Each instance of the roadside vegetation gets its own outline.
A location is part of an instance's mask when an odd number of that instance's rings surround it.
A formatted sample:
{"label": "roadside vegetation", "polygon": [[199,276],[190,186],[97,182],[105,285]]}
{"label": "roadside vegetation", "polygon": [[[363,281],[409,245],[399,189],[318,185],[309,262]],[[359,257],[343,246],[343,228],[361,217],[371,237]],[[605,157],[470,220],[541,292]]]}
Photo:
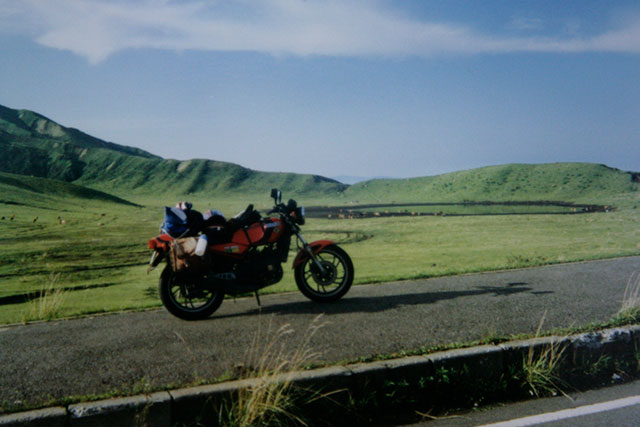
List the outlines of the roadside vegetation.
{"label": "roadside vegetation", "polygon": [[[210,408],[206,408],[203,416],[214,418],[222,426],[257,426],[261,425],[276,426],[307,426],[308,422],[301,413],[301,406],[308,402],[310,393],[312,400],[325,397],[309,390],[300,390],[291,382],[292,372],[301,369],[315,361],[317,354],[310,345],[311,339],[324,324],[321,315],[315,318],[305,330],[296,332],[289,324],[284,324],[275,331],[271,322],[265,331],[259,328],[255,333],[252,344],[248,349],[244,362],[236,367],[236,374],[240,379],[251,380],[251,385],[241,390],[231,399],[225,400]],[[286,344],[285,337],[292,334],[301,337],[296,347],[291,348]],[[307,398],[300,398],[304,394]]]}
{"label": "roadside vegetation", "polygon": [[616,317],[623,321],[626,319],[630,321],[640,321],[640,270],[631,276],[628,281],[623,298],[622,305]]}
{"label": "roadside vegetation", "polygon": [[59,275],[50,274],[48,283],[43,284],[42,288],[35,294],[33,298],[29,300],[29,307],[24,316],[23,321],[40,320],[50,320],[59,317],[61,311],[65,304],[67,296],[69,291],[56,285]]}
{"label": "roadside vegetation", "polygon": [[[522,365],[522,372],[520,375],[523,386],[529,389],[530,395],[538,397],[557,394],[567,388],[566,384],[563,380],[561,374],[561,369],[567,347],[566,343],[552,342],[540,349],[536,349],[534,345],[530,346]],[[535,335],[535,339],[539,337],[546,317],[546,312],[541,320]]]}

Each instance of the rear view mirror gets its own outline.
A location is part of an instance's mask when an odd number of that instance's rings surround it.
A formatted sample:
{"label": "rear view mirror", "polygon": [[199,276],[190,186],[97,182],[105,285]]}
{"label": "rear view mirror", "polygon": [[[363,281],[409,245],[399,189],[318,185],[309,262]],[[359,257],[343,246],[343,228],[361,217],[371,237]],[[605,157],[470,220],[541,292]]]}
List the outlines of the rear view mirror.
{"label": "rear view mirror", "polygon": [[275,188],[271,190],[271,196],[274,200],[276,205],[281,203],[282,195],[281,191]]}

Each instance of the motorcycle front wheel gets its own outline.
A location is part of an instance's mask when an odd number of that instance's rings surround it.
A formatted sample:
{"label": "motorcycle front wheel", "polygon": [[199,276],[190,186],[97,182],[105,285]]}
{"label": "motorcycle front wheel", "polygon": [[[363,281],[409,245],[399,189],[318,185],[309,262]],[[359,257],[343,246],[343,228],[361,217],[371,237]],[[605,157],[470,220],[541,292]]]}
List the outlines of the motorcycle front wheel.
{"label": "motorcycle front wheel", "polygon": [[322,272],[318,267],[316,263],[310,258],[306,260],[295,268],[295,280],[299,289],[305,296],[314,301],[323,303],[337,301],[348,292],[352,284],[354,276],[354,268],[351,260],[347,253],[336,245],[330,245],[315,254],[322,267]]}
{"label": "motorcycle front wheel", "polygon": [[161,275],[159,283],[159,293],[163,304],[169,312],[179,318],[186,320],[200,320],[208,317],[219,308],[223,301],[224,297],[224,293],[219,290],[214,290],[205,288],[198,283],[196,278],[183,273],[175,273],[169,264],[167,265]]}

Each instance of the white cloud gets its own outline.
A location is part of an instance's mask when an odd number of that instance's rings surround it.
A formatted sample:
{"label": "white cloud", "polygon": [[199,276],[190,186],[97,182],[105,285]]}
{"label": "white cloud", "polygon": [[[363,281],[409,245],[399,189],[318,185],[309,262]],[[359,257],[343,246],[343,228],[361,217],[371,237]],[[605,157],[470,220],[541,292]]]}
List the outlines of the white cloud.
{"label": "white cloud", "polygon": [[[114,1],[102,0],[23,0],[19,3],[7,0],[0,0],[0,26],[11,20],[11,28],[16,29],[16,19],[25,22],[24,32],[35,35],[36,42],[48,47],[70,51],[87,58],[91,63],[97,63],[122,50],[137,48],[178,50],[231,51],[249,51],[290,55],[366,56],[377,55],[409,55],[501,53],[524,51],[547,52],[586,52],[591,51],[640,53],[640,19],[596,36],[586,38],[576,37],[564,39],[533,37],[512,38],[479,33],[462,25],[420,21],[394,11],[376,1],[354,0],[211,0],[181,1],[159,0]],[[528,20],[511,22],[523,30],[541,26],[540,22]]]}
{"label": "white cloud", "polygon": [[543,20],[538,18],[517,17],[512,19],[510,23],[507,26],[507,28],[520,31],[541,30],[544,28],[545,24]]}

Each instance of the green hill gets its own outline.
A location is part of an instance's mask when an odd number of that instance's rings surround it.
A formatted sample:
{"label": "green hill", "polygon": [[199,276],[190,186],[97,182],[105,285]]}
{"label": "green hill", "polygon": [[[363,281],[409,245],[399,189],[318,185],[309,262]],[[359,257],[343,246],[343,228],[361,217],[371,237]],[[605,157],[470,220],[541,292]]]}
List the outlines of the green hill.
{"label": "green hill", "polygon": [[65,142],[81,148],[104,148],[120,152],[127,154],[149,158],[159,158],[159,157],[138,148],[124,146],[104,141],[84,133],[76,129],[62,126],[42,115],[28,110],[14,110],[0,105],[0,134],[4,134],[5,137],[9,136],[13,136],[15,141],[23,140],[27,142],[31,139],[54,140],[60,147],[60,142]]}
{"label": "green hill", "polygon": [[561,201],[613,203],[622,196],[638,191],[638,174],[608,167],[604,165],[587,163],[555,163],[551,164],[513,164],[480,168],[428,177],[405,179],[382,179],[363,182],[353,185],[346,190],[344,194],[347,199],[362,202],[390,201],[399,202],[450,202],[473,201]]}
{"label": "green hill", "polygon": [[109,194],[58,180],[5,173],[0,172],[0,204],[30,207],[44,209],[68,210],[69,207],[76,207],[88,202],[92,204],[100,203],[136,206],[135,204]]}
{"label": "green hill", "polygon": [[0,145],[3,155],[0,159],[0,171],[58,179],[66,181],[74,181],[83,175],[85,163],[81,158],[90,150],[94,150],[117,153],[122,156],[131,156],[152,159],[160,158],[137,148],[123,146],[103,141],[72,128],[66,128],[37,113],[26,110],[15,110],[0,106]]}
{"label": "green hill", "polygon": [[185,161],[167,160],[133,147],[126,147],[100,140],[74,129],[64,127],[37,113],[25,110],[15,110],[0,106],[0,151],[4,154],[0,158],[0,171],[60,180],[100,190],[129,199],[159,194],[168,196],[197,195],[226,195],[240,193],[265,195],[274,187],[281,188],[288,196],[305,195],[320,197],[341,192],[347,186],[334,180],[318,176],[287,173],[271,173],[254,171],[231,163],[199,159]]}

